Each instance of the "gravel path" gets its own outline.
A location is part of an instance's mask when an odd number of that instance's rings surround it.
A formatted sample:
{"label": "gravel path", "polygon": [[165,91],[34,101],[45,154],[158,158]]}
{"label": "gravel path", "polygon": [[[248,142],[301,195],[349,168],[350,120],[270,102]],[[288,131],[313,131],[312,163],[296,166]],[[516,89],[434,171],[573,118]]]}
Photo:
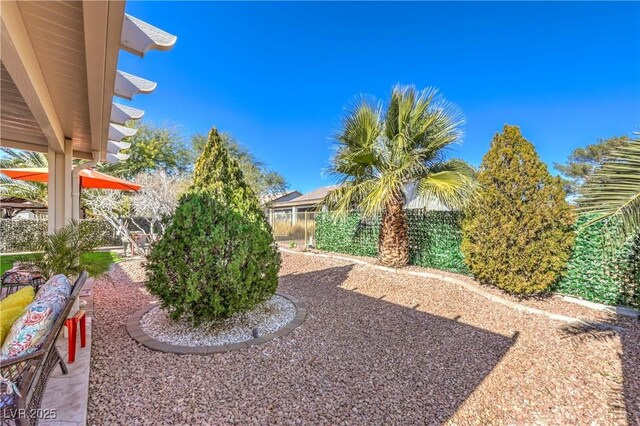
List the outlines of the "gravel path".
{"label": "gravel path", "polygon": [[[139,261],[123,262],[94,286],[93,341],[89,407],[89,424],[440,424],[640,424],[640,326],[637,321],[617,320],[617,324],[628,328],[625,333],[576,329],[540,316],[521,313],[446,282],[379,271],[340,260],[308,257],[300,254],[284,254],[279,291],[301,299],[309,308],[306,321],[289,335],[245,350],[210,356],[164,354],[147,349],[131,339],[124,328],[127,317],[153,300],[141,286],[145,276]],[[566,315],[575,315],[554,301],[548,305]],[[535,301],[537,307],[545,310],[545,301]]]}

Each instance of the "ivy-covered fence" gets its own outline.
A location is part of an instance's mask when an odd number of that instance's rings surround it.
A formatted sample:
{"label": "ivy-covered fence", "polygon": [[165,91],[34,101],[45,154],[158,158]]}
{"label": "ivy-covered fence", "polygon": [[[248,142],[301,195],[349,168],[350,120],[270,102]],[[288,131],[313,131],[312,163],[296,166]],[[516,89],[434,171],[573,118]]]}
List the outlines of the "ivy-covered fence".
{"label": "ivy-covered fence", "polygon": [[359,214],[353,213],[343,217],[336,217],[329,213],[319,213],[316,217],[316,247],[319,249],[332,252],[342,253],[360,256],[376,256],[378,252],[378,239],[380,226],[380,222],[379,218],[371,219],[362,219]]}
{"label": "ivy-covered fence", "polygon": [[[610,248],[603,225],[595,224],[578,232],[572,255],[567,265],[566,274],[555,286],[555,291],[593,301],[607,304],[640,307],[640,234],[614,250]],[[410,253],[410,264],[468,274],[460,247],[462,238],[461,225],[462,216],[460,212],[415,210],[407,210],[409,225]],[[316,217],[316,244],[318,249],[328,251],[363,256],[376,256],[378,252],[378,239],[380,227],[380,219],[363,220],[358,213],[353,213],[345,217],[336,217],[330,213],[322,213]],[[580,217],[575,229],[589,219]]]}
{"label": "ivy-covered fence", "polygon": [[470,272],[466,265],[461,251],[462,233],[461,229],[462,213],[446,211],[431,211],[420,209],[407,210],[407,215],[409,226],[410,264],[467,274]]}
{"label": "ivy-covered fence", "polygon": [[[45,219],[0,219],[0,253],[23,252],[37,250],[39,242],[47,235],[48,229],[48,221]],[[97,219],[80,220],[80,226],[85,227],[89,229],[88,233],[96,240],[96,245],[101,246],[121,245],[121,239],[117,238],[112,228],[106,221]]]}
{"label": "ivy-covered fence", "polygon": [[[561,293],[577,296],[589,300],[602,303],[616,305],[627,305],[640,307],[640,235],[629,239],[623,244],[617,244],[612,241],[603,223],[596,223],[577,232],[572,254],[567,266],[566,274],[557,284],[555,290]],[[577,220],[576,229],[588,221],[591,217],[582,217]]]}
{"label": "ivy-covered fence", "polygon": [[[461,221],[462,217],[460,212],[436,211],[430,211],[419,209],[407,210],[409,228],[410,263],[416,265],[463,273],[468,273],[460,248],[461,240]],[[378,241],[380,226],[380,218],[364,219],[356,212],[344,217],[336,217],[330,213],[321,213],[316,218],[316,244],[318,249],[361,256],[376,256],[378,252]]]}

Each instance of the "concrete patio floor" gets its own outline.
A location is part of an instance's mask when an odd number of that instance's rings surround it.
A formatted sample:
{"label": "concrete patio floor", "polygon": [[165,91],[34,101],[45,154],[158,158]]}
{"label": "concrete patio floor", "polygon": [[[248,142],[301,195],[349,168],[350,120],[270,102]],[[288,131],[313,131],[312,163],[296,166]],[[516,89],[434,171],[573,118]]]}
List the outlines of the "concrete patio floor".
{"label": "concrete patio floor", "polygon": [[50,377],[42,399],[41,408],[45,410],[55,410],[55,414],[47,419],[41,419],[39,424],[67,426],[83,426],[87,424],[87,414],[92,336],[92,315],[93,307],[92,288],[94,280],[90,278],[86,283],[81,292],[81,299],[86,302],[85,310],[87,315],[87,340],[85,349],[80,347],[80,337],[78,332],[75,362],[68,364],[68,341],[62,332],[56,343],[59,352],[67,366],[68,374],[64,375],[59,367],[55,368]]}

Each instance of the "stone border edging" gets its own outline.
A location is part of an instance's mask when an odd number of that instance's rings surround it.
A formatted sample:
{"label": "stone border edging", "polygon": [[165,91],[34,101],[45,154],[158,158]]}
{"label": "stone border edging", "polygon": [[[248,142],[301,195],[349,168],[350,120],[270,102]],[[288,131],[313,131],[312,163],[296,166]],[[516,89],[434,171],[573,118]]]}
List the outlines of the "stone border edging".
{"label": "stone border edging", "polygon": [[640,310],[628,307],[607,305],[595,302],[589,301],[572,296],[559,293],[556,293],[557,296],[561,297],[564,301],[587,307],[587,308],[604,312],[613,313],[619,315],[627,316],[634,319],[640,319]]}
{"label": "stone border edging", "polygon": [[154,339],[145,333],[140,326],[140,320],[146,313],[158,305],[158,301],[153,303],[138,311],[129,317],[126,324],[126,328],[131,338],[148,348],[162,352],[168,353],[205,355],[217,353],[224,353],[261,344],[279,337],[285,336],[302,324],[306,317],[307,313],[307,309],[303,302],[291,296],[276,292],[276,295],[286,298],[293,303],[296,309],[296,315],[289,323],[282,328],[272,333],[269,333],[262,336],[241,342],[232,343],[223,345],[199,346],[188,346],[174,345]]}
{"label": "stone border edging", "polygon": [[300,254],[310,256],[316,256],[342,260],[366,266],[383,271],[440,280],[458,285],[491,301],[508,307],[514,310],[528,314],[539,315],[544,316],[550,319],[567,323],[602,329],[609,329],[618,332],[622,332],[627,330],[621,327],[603,323],[593,323],[577,318],[554,313],[516,303],[490,293],[476,286],[455,278],[450,277],[427,272],[424,272],[396,269],[380,265],[372,264],[363,260],[345,256],[321,253],[295,251],[280,247],[280,251],[292,254]]}

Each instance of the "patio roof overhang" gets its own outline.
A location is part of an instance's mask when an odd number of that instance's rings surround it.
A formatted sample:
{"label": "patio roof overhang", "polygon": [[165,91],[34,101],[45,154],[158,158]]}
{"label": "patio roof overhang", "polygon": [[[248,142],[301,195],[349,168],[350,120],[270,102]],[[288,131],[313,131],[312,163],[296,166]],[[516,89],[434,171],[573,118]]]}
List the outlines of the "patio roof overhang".
{"label": "patio roof overhang", "polygon": [[[112,102],[114,95],[130,100],[135,94],[151,92],[157,86],[154,82],[117,70],[118,55],[121,49],[142,57],[150,50],[168,50],[176,43],[176,37],[125,13],[125,1],[40,1],[20,2],[13,0],[4,0],[0,3],[1,37],[1,58],[0,73],[1,81],[0,146],[49,153],[49,193],[50,211],[53,203],[63,206],[55,229],[79,212],[79,205],[71,202],[77,190],[77,170],[72,169],[71,158],[91,159],[91,163],[124,161],[128,156],[119,152],[129,146],[122,139],[135,133],[135,129],[126,128],[123,124],[127,121],[142,118],[144,111]],[[73,188],[69,194],[66,188]]]}

